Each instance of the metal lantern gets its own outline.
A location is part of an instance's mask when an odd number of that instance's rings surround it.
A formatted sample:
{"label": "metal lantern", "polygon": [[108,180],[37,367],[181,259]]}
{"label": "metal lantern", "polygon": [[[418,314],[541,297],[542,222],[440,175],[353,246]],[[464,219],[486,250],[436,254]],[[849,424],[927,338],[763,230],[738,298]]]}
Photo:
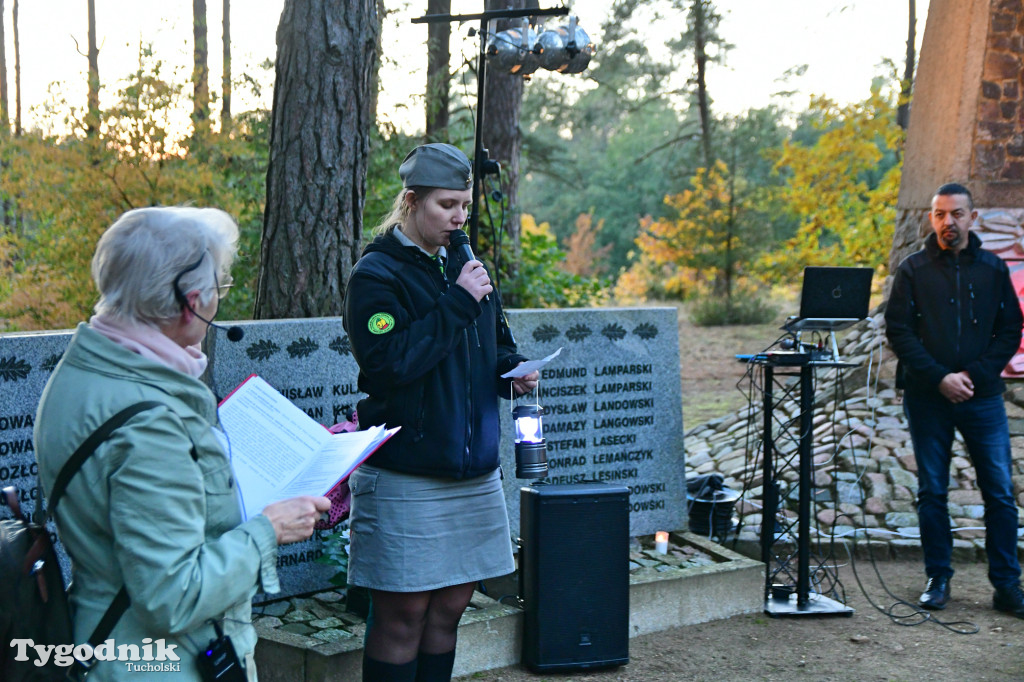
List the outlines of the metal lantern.
{"label": "metal lantern", "polygon": [[517,405],[511,410],[516,432],[515,440],[516,472],[516,478],[543,478],[547,476],[548,468],[546,454],[546,442],[543,436],[542,416],[545,409],[538,404],[532,405]]}
{"label": "metal lantern", "polygon": [[535,72],[540,66],[539,55],[534,53],[534,47],[537,42],[537,34],[530,28],[528,19],[524,19],[521,27],[515,27],[492,35],[488,41],[485,52],[490,66],[500,71],[518,75],[527,76]]}

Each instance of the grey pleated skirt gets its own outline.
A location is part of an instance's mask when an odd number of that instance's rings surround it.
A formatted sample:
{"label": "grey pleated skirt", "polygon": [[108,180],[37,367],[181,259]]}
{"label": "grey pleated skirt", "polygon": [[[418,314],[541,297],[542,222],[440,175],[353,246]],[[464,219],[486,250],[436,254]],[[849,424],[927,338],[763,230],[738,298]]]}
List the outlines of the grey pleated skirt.
{"label": "grey pleated skirt", "polygon": [[348,583],[366,588],[397,592],[427,591],[509,574],[514,570],[510,532],[499,470],[477,478],[460,480],[426,477],[370,467],[364,464],[351,475],[349,482],[352,495]]}

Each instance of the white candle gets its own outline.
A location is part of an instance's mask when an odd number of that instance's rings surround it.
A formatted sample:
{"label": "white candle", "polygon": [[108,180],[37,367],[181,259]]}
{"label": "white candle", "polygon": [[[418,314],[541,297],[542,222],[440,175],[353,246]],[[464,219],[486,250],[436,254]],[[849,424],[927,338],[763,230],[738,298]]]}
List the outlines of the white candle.
{"label": "white candle", "polygon": [[655,535],[655,548],[658,553],[663,554],[667,554],[668,548],[668,533],[665,531],[658,531]]}

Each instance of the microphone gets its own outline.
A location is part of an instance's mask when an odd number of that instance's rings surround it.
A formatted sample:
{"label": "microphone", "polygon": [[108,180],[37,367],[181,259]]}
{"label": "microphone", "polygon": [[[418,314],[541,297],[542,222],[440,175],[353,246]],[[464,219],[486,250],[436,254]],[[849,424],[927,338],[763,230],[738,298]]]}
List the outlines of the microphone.
{"label": "microphone", "polygon": [[202,321],[206,322],[209,326],[221,331],[225,331],[228,341],[237,342],[242,340],[244,336],[244,331],[241,327],[234,325],[228,327],[215,323],[211,320],[209,320],[200,315],[190,306],[186,305],[196,317]]}
{"label": "microphone", "polygon": [[[470,243],[468,235],[461,229],[454,229],[449,236],[449,245],[458,255],[462,260],[464,264],[475,259]],[[473,336],[477,347],[480,347],[480,343],[475,318],[472,323]],[[489,302],[489,296],[485,295],[482,302]]]}
{"label": "microphone", "polygon": [[218,330],[226,332],[227,339],[233,342],[241,341],[244,336],[244,331],[239,326],[235,325],[228,327],[214,323],[213,321],[202,316],[189,304],[186,297],[178,285],[178,279],[176,278],[174,284],[174,292],[175,298],[179,304],[188,309],[199,319]]}
{"label": "microphone", "polygon": [[[476,259],[471,247],[468,235],[462,229],[456,229],[451,232],[449,236],[449,245],[459,256],[462,260],[464,264]],[[485,295],[483,300],[489,303],[489,296]]]}

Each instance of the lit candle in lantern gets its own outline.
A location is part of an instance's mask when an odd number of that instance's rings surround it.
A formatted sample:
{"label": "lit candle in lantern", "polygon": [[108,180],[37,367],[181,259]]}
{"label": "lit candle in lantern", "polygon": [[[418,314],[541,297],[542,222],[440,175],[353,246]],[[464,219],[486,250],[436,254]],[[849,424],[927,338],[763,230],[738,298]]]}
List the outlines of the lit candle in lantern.
{"label": "lit candle in lantern", "polygon": [[668,532],[664,531],[658,531],[655,535],[655,548],[658,553],[663,554],[667,554],[668,548]]}

